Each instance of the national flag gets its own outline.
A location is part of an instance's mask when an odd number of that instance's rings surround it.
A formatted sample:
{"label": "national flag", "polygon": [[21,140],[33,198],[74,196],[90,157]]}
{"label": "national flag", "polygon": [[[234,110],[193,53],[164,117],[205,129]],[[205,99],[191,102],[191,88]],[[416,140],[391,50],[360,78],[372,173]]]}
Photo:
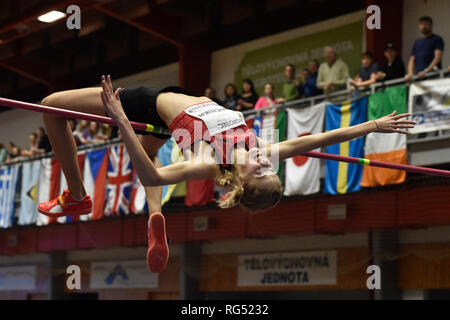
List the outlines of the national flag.
{"label": "national flag", "polygon": [[[286,160],[286,172],[284,196],[299,195],[305,195],[319,192],[320,188],[320,159],[317,159],[299,155]],[[289,140],[304,136],[323,132],[323,124],[325,113],[325,102],[305,108],[287,109],[288,126],[287,135]],[[320,151],[318,149],[314,151]]]}
{"label": "national flag", "polygon": [[22,168],[22,174],[21,191],[20,202],[21,202],[19,215],[18,222],[19,225],[27,225],[36,224],[39,213],[37,209],[38,201],[38,189],[39,179],[41,167],[41,161],[39,160],[32,161],[23,163]]}
{"label": "national flag", "polygon": [[[86,215],[78,216],[65,216],[59,217],[55,220],[59,223],[69,223],[73,222],[78,221],[81,219],[86,220],[92,215],[90,214]],[[81,175],[83,175],[85,159],[85,153],[84,151],[77,153],[77,160]],[[62,194],[64,190],[68,189],[68,186],[67,181],[62,171],[61,170],[60,175],[59,194]]]}
{"label": "national flag", "polygon": [[108,166],[108,149],[104,148],[99,150],[91,151],[87,152],[85,156],[83,178],[84,185],[87,193],[90,195],[93,202],[93,210],[92,214],[80,216],[81,220],[98,219],[102,218],[104,213],[106,182],[106,178]]}
{"label": "national flag", "polygon": [[[372,160],[403,164],[407,163],[406,135],[402,134],[371,133],[366,137],[365,146],[365,158]],[[383,116],[390,114],[395,110],[400,114],[406,112],[406,93],[407,91],[406,86],[390,87],[384,91],[373,94],[369,97],[368,120],[375,120]],[[397,184],[404,182],[406,178],[406,171],[364,166],[361,185],[365,187],[370,187]]]}
{"label": "national flag", "polygon": [[[41,160],[41,168],[39,177],[38,194],[38,203],[46,202],[57,197],[60,193],[61,168],[58,161],[54,158],[46,158]],[[37,220],[37,225],[41,226],[56,222],[56,218],[51,218],[43,214],[39,213]]]}
{"label": "national flag", "polygon": [[120,144],[109,148],[109,159],[107,176],[106,195],[106,202],[104,212],[104,214],[108,216],[113,215],[126,215],[130,213],[130,200],[132,188],[132,164],[128,153],[124,144]]}
{"label": "national flag", "polygon": [[[286,140],[286,128],[287,118],[286,111],[281,110],[277,110],[273,112],[266,112],[260,116],[255,116],[253,122],[253,129],[255,134],[263,140],[269,142],[267,143],[274,144]],[[283,180],[284,172],[284,163],[273,163],[275,169],[277,169],[277,173],[281,181]]]}
{"label": "national flag", "polygon": [[[184,157],[182,153],[174,139],[175,138],[170,138],[158,151],[158,157],[163,167],[171,164],[185,161]],[[186,186],[185,182],[181,182],[183,183],[177,184],[167,185],[163,187],[163,192],[161,201],[161,205],[163,205],[169,201],[174,192],[179,185],[179,190],[183,190],[183,185]]]}
{"label": "national flag", "polygon": [[[328,161],[326,161],[325,184],[325,192],[331,194],[343,194],[349,192],[354,192],[360,190],[360,185],[362,173],[362,166],[355,164],[351,164],[344,162]],[[328,131],[343,127],[356,125],[366,121],[367,115],[367,97],[363,97],[352,102],[347,102],[340,105],[327,105],[326,110],[325,130]],[[326,152],[343,156],[348,156],[360,158],[364,158],[364,136],[363,137],[326,147]]]}
{"label": "national flag", "polygon": [[11,165],[0,169],[0,227],[4,228],[8,228],[12,226],[14,221],[15,199],[17,186],[18,176],[20,165]]}

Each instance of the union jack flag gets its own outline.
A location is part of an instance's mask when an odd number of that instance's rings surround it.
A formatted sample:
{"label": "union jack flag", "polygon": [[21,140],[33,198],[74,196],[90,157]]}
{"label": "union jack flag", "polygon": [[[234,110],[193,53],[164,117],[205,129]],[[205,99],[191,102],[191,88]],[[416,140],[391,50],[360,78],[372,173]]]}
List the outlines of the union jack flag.
{"label": "union jack flag", "polygon": [[119,145],[109,148],[109,159],[107,177],[105,215],[109,216],[114,215],[126,215],[130,213],[130,200],[132,189],[132,164],[128,153],[124,145]]}

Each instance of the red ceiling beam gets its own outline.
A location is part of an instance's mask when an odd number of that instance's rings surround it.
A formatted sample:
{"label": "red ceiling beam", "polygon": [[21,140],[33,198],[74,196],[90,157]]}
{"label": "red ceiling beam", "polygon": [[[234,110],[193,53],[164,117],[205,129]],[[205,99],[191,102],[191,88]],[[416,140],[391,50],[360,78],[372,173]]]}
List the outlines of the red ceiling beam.
{"label": "red ceiling beam", "polygon": [[151,7],[149,14],[136,18],[129,18],[115,11],[103,6],[97,6],[95,9],[111,17],[136,28],[155,37],[172,44],[179,48],[182,46],[182,40],[179,35],[179,18],[167,14],[154,6]]}
{"label": "red ceiling beam", "polygon": [[15,56],[10,58],[6,59],[0,61],[0,67],[1,67],[16,73],[22,76],[42,84],[48,88],[50,92],[54,91],[54,85],[51,80],[44,76],[49,74],[49,66],[36,61],[33,61],[23,56]]}

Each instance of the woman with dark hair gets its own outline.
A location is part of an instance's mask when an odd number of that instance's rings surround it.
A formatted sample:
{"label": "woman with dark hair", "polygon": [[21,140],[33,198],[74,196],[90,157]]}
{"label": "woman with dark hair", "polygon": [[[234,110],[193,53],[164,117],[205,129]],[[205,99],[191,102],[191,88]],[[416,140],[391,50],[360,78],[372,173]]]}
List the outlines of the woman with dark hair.
{"label": "woman with dark hair", "polygon": [[254,88],[253,82],[249,79],[245,79],[243,82],[243,91],[242,98],[238,100],[238,106],[236,110],[246,110],[253,109],[259,97]]}
{"label": "woman with dark hair", "polygon": [[238,105],[238,101],[241,97],[240,96],[237,92],[236,87],[233,83],[229,83],[225,86],[224,91],[225,98],[223,101],[223,105],[224,107],[232,110],[236,110]]}
{"label": "woman with dark hair", "polygon": [[15,161],[15,159],[19,157],[21,152],[21,151],[13,142],[9,142],[7,146],[7,152],[8,152],[6,160],[7,163]]}
{"label": "woman with dark hair", "polygon": [[30,146],[28,150],[27,149],[23,149],[20,153],[21,156],[27,157],[31,157],[36,155],[37,153],[38,155],[38,138],[37,134],[33,132],[29,136]]}
{"label": "woman with dark hair", "polygon": [[284,101],[284,99],[282,98],[276,98],[274,94],[274,88],[273,84],[269,83],[265,85],[264,90],[265,95],[260,97],[255,105],[254,110],[260,109],[269,106],[275,105]]}

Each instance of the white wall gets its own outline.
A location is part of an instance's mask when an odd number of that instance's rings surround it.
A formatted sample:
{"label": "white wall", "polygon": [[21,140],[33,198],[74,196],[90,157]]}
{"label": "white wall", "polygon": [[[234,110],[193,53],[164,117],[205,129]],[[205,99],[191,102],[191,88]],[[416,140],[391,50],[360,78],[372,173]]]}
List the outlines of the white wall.
{"label": "white wall", "polygon": [[[266,47],[289,40],[323,31],[354,22],[361,21],[365,16],[364,11],[347,14],[342,16],[303,27],[294,29],[287,31],[251,41],[238,45],[216,51],[212,54],[211,75],[211,86],[216,89],[218,98],[224,98],[223,93],[223,89],[226,84],[234,80],[234,73],[244,56],[247,52]],[[363,41],[363,48],[365,46]]]}
{"label": "white wall", "polygon": [[421,35],[418,29],[418,19],[422,16],[430,16],[433,20],[433,32],[443,37],[445,44],[443,60],[443,69],[450,65],[450,30],[449,26],[450,12],[450,0],[407,0],[403,2],[403,51],[402,53],[405,63],[408,61],[414,41],[421,36]]}
{"label": "white wall", "polygon": [[[9,141],[13,141],[17,145],[22,148],[28,148],[29,145],[28,138],[29,133],[34,132],[39,126],[43,126],[42,115],[41,113],[18,109],[13,109],[11,110],[0,113],[0,143],[2,143],[6,146]],[[178,62],[165,66],[149,70],[127,77],[113,80],[114,86],[126,87],[149,86],[157,87],[158,88],[178,84]]]}

